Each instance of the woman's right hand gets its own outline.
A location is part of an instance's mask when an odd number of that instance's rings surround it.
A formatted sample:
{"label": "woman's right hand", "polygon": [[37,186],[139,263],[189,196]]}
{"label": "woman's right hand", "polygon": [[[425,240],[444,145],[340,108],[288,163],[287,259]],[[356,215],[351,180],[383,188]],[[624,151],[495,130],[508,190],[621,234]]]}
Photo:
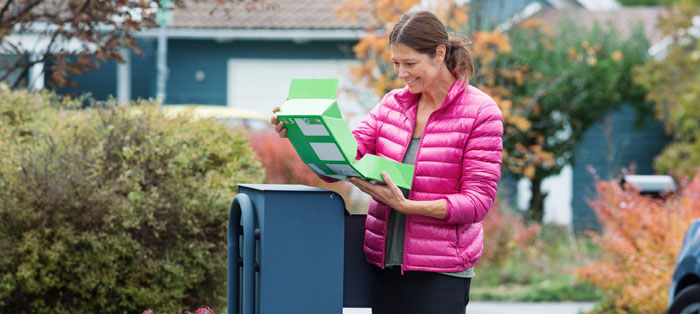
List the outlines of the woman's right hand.
{"label": "woman's right hand", "polygon": [[276,107],[272,110],[273,114],[273,115],[270,120],[271,124],[274,126],[277,133],[281,138],[286,138],[286,128],[282,127],[284,126],[284,122],[278,120],[276,113],[280,111],[280,107]]}

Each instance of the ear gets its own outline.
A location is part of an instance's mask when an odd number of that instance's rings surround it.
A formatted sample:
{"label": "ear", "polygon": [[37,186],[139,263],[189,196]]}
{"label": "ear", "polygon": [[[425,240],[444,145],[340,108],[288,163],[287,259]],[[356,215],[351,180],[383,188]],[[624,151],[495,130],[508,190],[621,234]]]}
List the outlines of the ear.
{"label": "ear", "polygon": [[436,53],[435,55],[437,60],[442,62],[443,61],[445,60],[446,56],[446,46],[441,44],[436,47]]}

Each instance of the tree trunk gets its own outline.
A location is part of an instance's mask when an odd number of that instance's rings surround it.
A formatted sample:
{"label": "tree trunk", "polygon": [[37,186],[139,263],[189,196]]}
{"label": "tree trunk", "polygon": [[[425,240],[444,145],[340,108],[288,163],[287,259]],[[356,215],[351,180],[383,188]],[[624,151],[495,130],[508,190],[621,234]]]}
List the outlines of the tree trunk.
{"label": "tree trunk", "polygon": [[542,192],[541,189],[542,179],[536,178],[531,179],[531,197],[529,209],[528,214],[528,219],[533,222],[542,223],[544,212],[544,201],[547,195],[547,194]]}

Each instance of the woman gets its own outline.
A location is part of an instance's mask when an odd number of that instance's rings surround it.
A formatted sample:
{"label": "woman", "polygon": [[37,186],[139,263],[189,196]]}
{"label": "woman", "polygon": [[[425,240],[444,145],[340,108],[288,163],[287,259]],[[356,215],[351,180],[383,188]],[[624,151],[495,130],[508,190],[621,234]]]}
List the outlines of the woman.
{"label": "woman", "polygon": [[[395,74],[406,83],[406,87],[389,92],[352,133],[358,142],[357,159],[368,153],[416,166],[411,191],[399,189],[386,173],[382,173],[386,184],[376,184],[356,178],[349,179],[353,184],[372,197],[366,223],[364,250],[368,262],[376,266],[372,306],[373,313],[421,313],[440,314],[465,313],[474,266],[482,256],[483,234],[481,223],[494,200],[500,175],[503,127],[501,113],[493,99],[467,83],[474,72],[471,53],[460,40],[449,38],[442,22],[429,11],[405,14],[390,33],[390,45]],[[286,132],[273,116],[272,120],[281,136]]]}

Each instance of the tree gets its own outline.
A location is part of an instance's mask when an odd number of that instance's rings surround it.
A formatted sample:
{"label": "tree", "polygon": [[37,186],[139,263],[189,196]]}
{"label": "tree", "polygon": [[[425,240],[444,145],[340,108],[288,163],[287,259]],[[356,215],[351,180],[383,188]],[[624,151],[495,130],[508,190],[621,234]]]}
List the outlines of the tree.
{"label": "tree", "polygon": [[[505,34],[498,30],[472,32],[473,51],[480,71],[471,83],[493,97],[503,112],[504,136],[503,171],[519,178],[526,177],[532,179],[532,198],[528,215],[535,221],[542,221],[545,195],[540,189],[541,183],[546,177],[559,173],[564,166],[573,162],[575,149],[585,131],[609,111],[619,107],[622,101],[638,104],[643,103],[643,89],[631,84],[630,68],[636,64],[641,64],[648,46],[640,26],[630,39],[621,40],[616,31],[596,27],[592,30],[562,25],[556,33],[540,21],[530,19],[525,21]],[[368,32],[353,49],[360,62],[351,66],[351,73],[356,82],[372,90],[380,97],[392,89],[402,87],[403,83],[396,77],[391,66],[388,42],[388,32],[404,12],[424,3],[416,0],[392,1],[387,0],[377,1],[345,0],[339,14],[350,17],[360,14],[371,14],[383,27]],[[440,1],[432,8],[454,34],[467,34],[469,6],[450,1]]]}
{"label": "tree", "polygon": [[[0,67],[0,81],[4,81],[13,76],[17,76],[12,88],[18,86],[20,81],[27,78],[30,69],[34,64],[50,61],[54,64],[51,79],[54,84],[61,85],[73,83],[65,77],[68,71],[77,74],[85,73],[104,62],[111,61],[124,62],[121,48],[128,48],[140,53],[133,35],[145,29],[156,27],[156,16],[159,8],[168,7],[166,1],[148,0],[116,0],[104,1],[82,0],[67,1],[57,0],[6,0],[0,6],[0,53],[21,56],[15,60],[6,60]],[[260,6],[274,7],[274,3],[264,0],[211,0],[222,6],[227,4],[252,10]],[[37,40],[29,45],[23,45],[11,35],[28,32],[34,32],[38,34]],[[172,0],[173,7],[181,7],[190,2],[201,2],[206,0]]]}
{"label": "tree", "polygon": [[541,189],[541,182],[549,176],[559,174],[563,167],[575,161],[575,151],[585,132],[608,112],[618,108],[624,103],[644,109],[644,90],[632,84],[631,71],[632,67],[643,62],[649,45],[640,26],[628,39],[622,39],[613,28],[607,29],[597,26],[587,30],[574,24],[560,25],[554,31],[542,21],[532,19],[525,21],[509,32],[508,36],[498,33],[475,33],[474,48],[482,72],[475,84],[494,98],[502,109],[504,122],[504,145],[503,164],[506,172],[514,175],[518,178],[526,177],[532,181],[529,217],[537,222],[542,222],[544,201],[547,195]]}
{"label": "tree", "polygon": [[667,47],[663,57],[651,60],[635,70],[636,82],[649,89],[647,99],[655,103],[656,117],[664,121],[666,130],[672,137],[672,141],[655,160],[655,169],[662,173],[671,173],[678,176],[685,175],[693,175],[693,169],[700,167],[700,109],[700,50],[700,1],[696,0],[680,1],[674,5],[670,15],[658,22],[671,42]]}

